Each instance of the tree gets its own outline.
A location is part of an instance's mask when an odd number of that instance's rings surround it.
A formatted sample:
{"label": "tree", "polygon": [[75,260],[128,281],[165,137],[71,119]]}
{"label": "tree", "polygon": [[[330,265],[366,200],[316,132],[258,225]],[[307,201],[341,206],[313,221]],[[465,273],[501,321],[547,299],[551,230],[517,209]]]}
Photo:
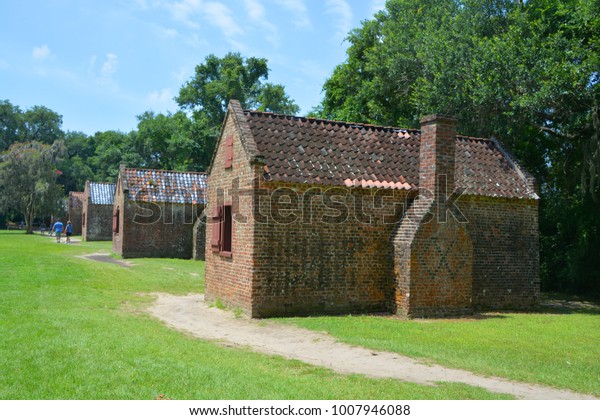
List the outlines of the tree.
{"label": "tree", "polygon": [[144,147],[132,133],[128,134],[112,130],[108,131],[95,133],[92,137],[92,141],[96,146],[94,155],[88,159],[88,163],[92,169],[95,181],[115,182],[118,176],[119,165],[122,163],[130,167],[143,167],[145,162],[143,157],[145,153]]}
{"label": "tree", "polygon": [[7,100],[2,100],[0,103],[0,151],[4,151],[13,143],[19,140],[20,136],[20,133],[23,129],[22,112],[18,106],[13,105]]}
{"label": "tree", "polygon": [[420,116],[432,113],[457,115],[460,132],[467,135],[499,137],[530,171],[542,182],[541,225],[542,283],[544,287],[573,291],[600,291],[600,261],[595,257],[600,247],[600,152],[600,3],[583,0],[403,0],[388,0],[385,9],[350,33],[347,60],[336,68],[324,86],[325,95],[320,109],[322,117],[387,125],[417,127]]}
{"label": "tree", "polygon": [[42,106],[34,106],[26,111],[23,115],[23,121],[24,125],[20,137],[22,141],[35,141],[47,144],[51,144],[55,141],[63,137],[64,134],[61,129],[62,121],[62,116],[46,107]]}
{"label": "tree", "polygon": [[26,142],[35,141],[47,144],[51,144],[55,141],[63,137],[64,134],[61,129],[62,121],[62,116],[46,107],[42,106],[35,106],[23,112],[18,106],[12,105],[7,99],[0,101],[0,151],[6,150],[13,142]]}
{"label": "tree", "polygon": [[144,166],[151,168],[186,171],[197,170],[201,169],[198,164],[200,149],[197,143],[192,139],[192,121],[181,111],[174,114],[158,114],[148,111],[138,117],[137,131],[131,134],[142,147],[143,151]]}
{"label": "tree", "polygon": [[34,217],[41,214],[45,215],[59,209],[63,194],[62,186],[57,183],[59,172],[56,168],[56,164],[64,153],[64,145],[60,140],[51,145],[47,145],[37,142],[15,143],[6,151],[0,155],[0,208],[4,211],[16,210],[22,213],[25,220],[28,233],[32,233]]}
{"label": "tree", "polygon": [[291,114],[298,112],[299,108],[285,93],[283,86],[266,83],[268,76],[267,59],[253,57],[245,59],[238,53],[229,53],[222,58],[210,54],[201,65],[196,66],[194,76],[182,86],[178,95],[175,99],[182,110],[191,112],[193,124],[192,135],[199,147],[198,156],[198,164],[203,169],[207,168],[211,160],[219,130],[225,116],[228,103],[232,99],[238,99],[244,108],[254,109]]}
{"label": "tree", "polygon": [[81,132],[70,131],[65,133],[64,137],[65,151],[65,158],[58,163],[57,167],[62,173],[57,180],[63,186],[65,191],[83,191],[86,180],[94,180],[94,174],[91,165],[91,159],[95,153],[95,145],[92,138]]}

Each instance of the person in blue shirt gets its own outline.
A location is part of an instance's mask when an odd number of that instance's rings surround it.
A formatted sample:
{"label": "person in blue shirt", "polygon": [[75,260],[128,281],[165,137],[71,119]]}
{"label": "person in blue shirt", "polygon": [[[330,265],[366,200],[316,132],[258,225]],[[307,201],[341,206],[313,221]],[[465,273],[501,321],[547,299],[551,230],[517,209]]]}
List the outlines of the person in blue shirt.
{"label": "person in blue shirt", "polygon": [[60,243],[60,239],[62,234],[63,228],[63,224],[59,219],[53,226],[52,230],[55,232],[57,243]]}
{"label": "person in blue shirt", "polygon": [[68,220],[66,227],[65,226],[66,239],[66,243],[71,243],[71,237],[73,229],[73,227],[70,220],[69,222]]}

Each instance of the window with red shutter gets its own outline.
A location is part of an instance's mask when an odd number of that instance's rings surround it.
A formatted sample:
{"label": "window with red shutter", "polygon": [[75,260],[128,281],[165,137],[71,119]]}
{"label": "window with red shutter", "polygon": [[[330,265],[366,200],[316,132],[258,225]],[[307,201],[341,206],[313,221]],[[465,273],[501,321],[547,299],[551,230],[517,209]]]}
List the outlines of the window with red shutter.
{"label": "window with red shutter", "polygon": [[233,157],[233,135],[229,135],[226,139],[225,144],[225,168],[230,168],[232,167]]}
{"label": "window with red shutter", "polygon": [[232,208],[231,203],[227,205],[223,206],[222,216],[221,233],[221,255],[226,256],[231,256],[232,250],[232,236],[233,232],[232,217]]}
{"label": "window with red shutter", "polygon": [[211,228],[212,232],[211,237],[211,248],[213,252],[219,252],[221,243],[221,221],[222,207],[215,207],[212,214],[211,219]]}
{"label": "window with red shutter", "polygon": [[117,208],[113,213],[113,232],[115,233],[119,233],[120,212],[120,208],[118,206]]}

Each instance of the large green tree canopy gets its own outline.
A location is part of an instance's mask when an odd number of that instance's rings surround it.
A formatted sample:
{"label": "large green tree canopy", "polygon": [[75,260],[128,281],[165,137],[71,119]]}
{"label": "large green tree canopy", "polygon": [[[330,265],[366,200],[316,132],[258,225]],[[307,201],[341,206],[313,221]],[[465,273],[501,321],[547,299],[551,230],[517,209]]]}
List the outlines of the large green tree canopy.
{"label": "large green tree canopy", "polygon": [[0,211],[18,210],[24,216],[28,233],[32,232],[34,218],[38,215],[45,215],[60,210],[63,193],[62,187],[56,181],[60,173],[56,168],[56,164],[64,154],[64,146],[61,140],[49,145],[33,141],[25,143],[13,143],[7,150],[0,154]]}
{"label": "large green tree canopy", "polygon": [[13,105],[7,100],[0,100],[0,151],[7,149],[13,142],[23,142],[36,141],[41,143],[50,144],[57,140],[62,138],[64,134],[61,129],[62,121],[62,116],[46,107],[42,106],[35,106],[23,112],[18,106]]}
{"label": "large green tree canopy", "polygon": [[196,66],[194,76],[181,87],[179,94],[175,99],[182,109],[190,112],[193,120],[192,134],[200,149],[198,164],[205,169],[210,163],[219,131],[225,117],[227,105],[231,99],[238,99],[244,108],[255,109],[280,113],[293,114],[299,112],[299,107],[288,97],[283,86],[266,82],[269,70],[267,64],[267,60],[263,58],[244,58],[238,53],[229,53],[221,58],[214,55],[209,55],[204,62]]}
{"label": "large green tree canopy", "polygon": [[319,108],[322,117],[387,125],[418,127],[419,117],[432,113],[457,115],[460,132],[467,135],[499,137],[542,182],[541,218],[543,278],[545,286],[576,290],[600,289],[600,264],[597,257],[600,251],[600,125],[599,117],[600,91],[600,2],[584,0],[388,0],[385,9],[350,33],[346,61],[336,67],[324,86],[324,100]]}

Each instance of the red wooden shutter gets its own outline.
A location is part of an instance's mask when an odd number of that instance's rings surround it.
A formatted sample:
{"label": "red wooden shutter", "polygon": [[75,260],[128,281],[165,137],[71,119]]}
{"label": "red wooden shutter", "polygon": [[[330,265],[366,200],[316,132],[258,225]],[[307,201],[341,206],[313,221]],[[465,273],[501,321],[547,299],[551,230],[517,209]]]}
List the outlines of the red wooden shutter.
{"label": "red wooden shutter", "polygon": [[220,248],[221,240],[221,217],[222,211],[221,207],[215,207],[212,214],[211,221],[212,221],[211,225],[211,229],[212,233],[211,236],[211,248],[213,252],[219,252]]}
{"label": "red wooden shutter", "polygon": [[113,225],[112,229],[114,233],[118,233],[119,215],[119,208],[117,208],[113,213]]}
{"label": "red wooden shutter", "polygon": [[222,233],[221,238],[221,255],[231,256],[232,246],[232,236],[233,232],[232,215],[232,204],[227,204],[223,207],[222,218],[222,225],[221,229]]}
{"label": "red wooden shutter", "polygon": [[233,157],[233,135],[229,135],[226,139],[225,144],[225,168],[230,168],[232,167]]}

